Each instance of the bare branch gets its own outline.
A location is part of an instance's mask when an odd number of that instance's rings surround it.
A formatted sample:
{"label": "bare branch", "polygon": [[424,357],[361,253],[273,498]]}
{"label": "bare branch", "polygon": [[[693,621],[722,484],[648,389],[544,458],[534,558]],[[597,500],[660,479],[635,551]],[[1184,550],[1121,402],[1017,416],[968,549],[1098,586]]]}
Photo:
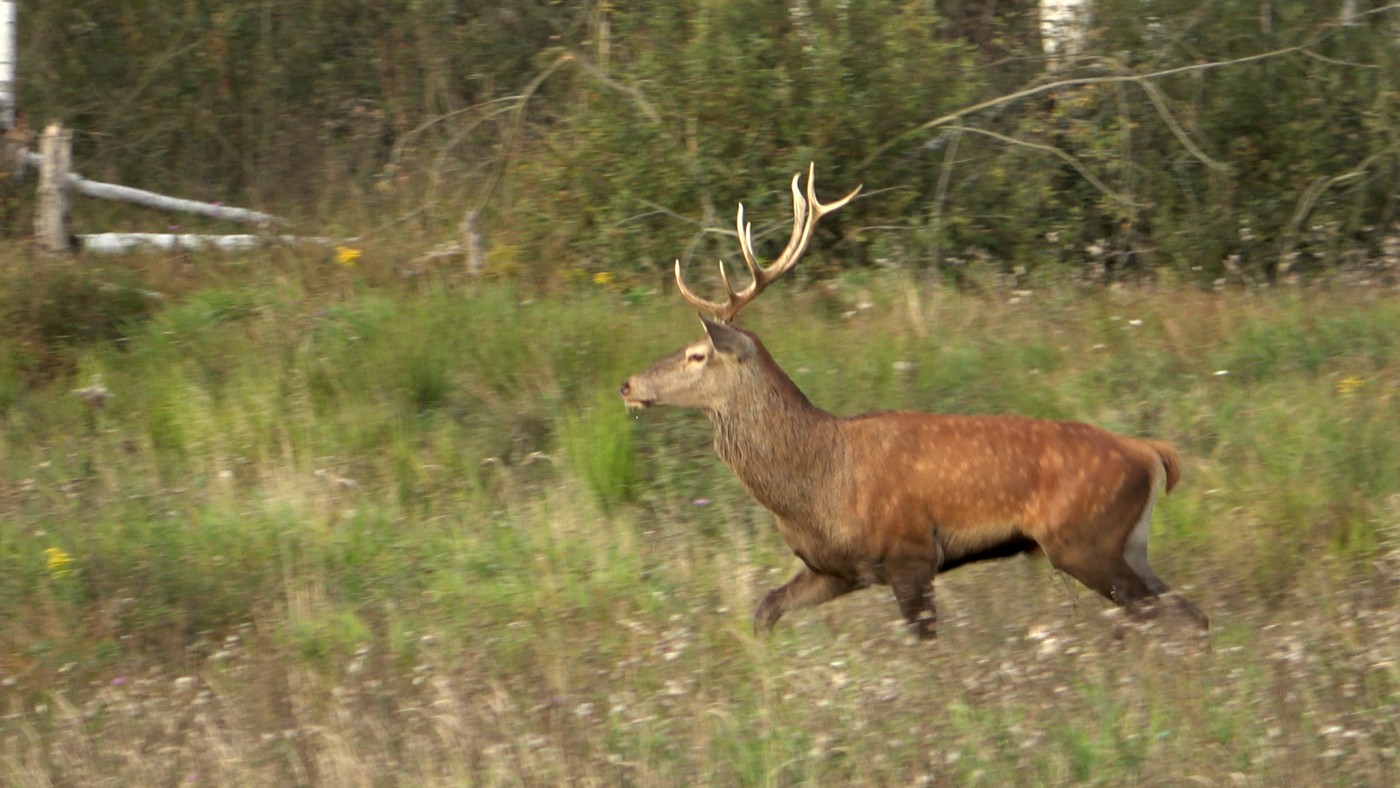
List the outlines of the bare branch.
{"label": "bare branch", "polygon": [[[544,82],[566,63],[575,60],[571,54],[566,53],[558,58],[532,79],[516,98],[512,122],[509,127],[509,131],[504,140],[503,149],[509,150],[524,123],[525,110],[534,94]],[[487,179],[486,186],[482,189],[480,199],[475,207],[479,209],[483,207],[502,178],[504,174],[509,156],[508,151],[496,167],[494,173]]]}
{"label": "bare branch", "polygon": [[1345,61],[1325,56],[1310,49],[1305,48],[1300,50],[1301,54],[1327,64],[1345,67],[1378,70],[1382,67],[1375,64],[1369,64],[1350,61]]}
{"label": "bare branch", "polygon": [[[485,121],[498,115],[514,110],[514,104],[520,97],[512,96],[492,100],[448,112],[432,117],[399,136],[395,141],[389,157],[389,163],[396,165],[401,161],[403,152],[414,138],[438,125],[461,115],[482,111],[480,116],[472,121],[466,131],[470,131]],[[466,132],[460,132],[454,140],[461,138]],[[487,109],[493,105],[505,105]]]}
{"label": "bare branch", "polygon": [[944,154],[944,160],[940,170],[933,207],[932,217],[935,224],[936,233],[934,239],[934,266],[941,269],[942,261],[943,210],[960,141],[962,137],[962,133],[955,133],[950,141]]}
{"label": "bare branch", "polygon": [[1095,77],[1085,77],[1060,80],[1029,88],[984,101],[928,121],[898,135],[876,149],[857,166],[857,171],[863,170],[898,144],[911,137],[939,127],[947,126],[980,111],[1024,99],[1077,86],[1125,83],[1138,83],[1184,73],[1200,72],[1270,59],[1306,51],[1304,44],[1288,47],[1227,60],[1179,66],[1139,75],[1122,75]]}
{"label": "bare branch", "polygon": [[974,127],[960,126],[949,126],[949,130],[983,135],[1010,144],[1042,151],[1052,154],[1066,162],[1072,167],[1093,186],[1111,199],[1123,205],[1141,208],[1146,206],[1110,188],[1104,183],[1081,161],[1061,148],[1011,137],[1000,133]]}
{"label": "bare branch", "polygon": [[1377,154],[1372,154],[1350,171],[1334,176],[1320,176],[1312,181],[1300,197],[1289,223],[1284,232],[1278,259],[1285,260],[1290,257],[1296,246],[1299,228],[1307,217],[1311,213],[1324,192],[1332,186],[1364,176],[1371,166],[1381,157]]}
{"label": "bare branch", "polygon": [[268,245],[296,246],[300,245],[329,246],[337,242],[333,239],[321,237],[305,237],[286,235],[258,235],[246,234],[224,235],[157,233],[123,233],[109,232],[76,236],[79,249],[85,253],[111,255],[123,255],[142,249],[175,250],[183,251],[212,249],[224,252],[241,252]]}
{"label": "bare branch", "polygon": [[1160,116],[1169,129],[1177,139],[1190,153],[1207,166],[1218,171],[1227,171],[1228,167],[1210,157],[1194,143],[1187,132],[1179,124],[1171,113],[1159,88],[1151,82],[1146,80],[1136,80],[1137,84],[1144,90]]}
{"label": "bare branch", "polygon": [[1400,4],[1392,4],[1385,6],[1379,7],[1356,13],[1352,18],[1352,22],[1365,17],[1400,10]]}
{"label": "bare branch", "polygon": [[567,57],[602,84],[613,90],[626,95],[631,98],[638,108],[647,119],[658,126],[663,126],[664,122],[661,115],[640,90],[632,86],[618,82],[585,58],[575,53],[570,53]]}

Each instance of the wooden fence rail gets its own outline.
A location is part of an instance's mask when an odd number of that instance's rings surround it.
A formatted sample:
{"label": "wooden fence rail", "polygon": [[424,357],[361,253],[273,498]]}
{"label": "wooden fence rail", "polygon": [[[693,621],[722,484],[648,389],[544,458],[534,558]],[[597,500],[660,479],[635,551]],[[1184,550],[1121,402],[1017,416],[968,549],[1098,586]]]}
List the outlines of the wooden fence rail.
{"label": "wooden fence rail", "polygon": [[39,139],[39,152],[24,152],[23,161],[39,170],[38,208],[35,219],[36,240],[42,249],[51,253],[66,253],[76,248],[86,252],[109,254],[124,254],[141,248],[240,251],[264,244],[332,244],[330,239],[279,234],[247,234],[225,235],[200,234],[126,233],[111,232],[76,236],[70,233],[70,192],[92,198],[124,202],[162,211],[194,214],[222,220],[251,224],[263,229],[288,226],[291,222],[271,214],[247,209],[172,197],[121,185],[93,181],[71,172],[72,132],[55,123],[47,127]]}

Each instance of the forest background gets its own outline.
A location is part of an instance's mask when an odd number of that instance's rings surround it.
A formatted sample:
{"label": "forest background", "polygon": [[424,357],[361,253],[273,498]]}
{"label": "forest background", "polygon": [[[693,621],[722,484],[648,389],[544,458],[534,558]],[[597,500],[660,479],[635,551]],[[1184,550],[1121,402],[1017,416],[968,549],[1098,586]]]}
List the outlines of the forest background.
{"label": "forest background", "polygon": [[[452,236],[465,210],[479,211],[497,272],[554,282],[576,268],[625,274],[655,285],[674,256],[714,259],[729,239],[721,232],[737,199],[764,217],[786,209],[785,180],[810,159],[832,189],[863,181],[872,192],[827,228],[828,267],[868,266],[886,260],[957,275],[971,265],[1013,274],[1048,266],[1166,267],[1207,283],[1223,275],[1270,281],[1280,271],[1311,271],[1380,256],[1397,212],[1396,13],[1385,4],[1265,2],[1247,8],[1214,2],[1095,2],[1088,32],[1053,61],[1044,56],[1036,4],[1027,2],[710,2],[652,5],[606,2],[413,2],[157,3],[48,2],[21,13],[20,106],[36,127],[56,118],[77,131],[76,167],[87,176],[185,196],[277,209],[315,230],[428,241]],[[81,211],[77,231],[106,229],[100,206]]]}

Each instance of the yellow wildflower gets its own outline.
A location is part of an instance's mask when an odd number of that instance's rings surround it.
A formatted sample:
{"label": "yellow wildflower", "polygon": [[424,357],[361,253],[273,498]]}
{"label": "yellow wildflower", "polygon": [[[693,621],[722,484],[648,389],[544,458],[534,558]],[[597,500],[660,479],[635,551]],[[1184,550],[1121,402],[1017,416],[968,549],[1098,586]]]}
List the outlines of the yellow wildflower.
{"label": "yellow wildflower", "polygon": [[52,578],[60,578],[70,573],[70,566],[73,560],[72,556],[61,548],[55,547],[49,547],[44,550],[46,561],[46,570]]}
{"label": "yellow wildflower", "polygon": [[1352,375],[1339,379],[1334,387],[1338,395],[1345,396],[1350,396],[1354,394],[1366,384],[1362,378]]}
{"label": "yellow wildflower", "polygon": [[360,258],[362,253],[360,249],[346,246],[337,246],[335,252],[335,258],[336,262],[344,266],[352,266]]}
{"label": "yellow wildflower", "polygon": [[592,280],[595,284],[605,286],[613,282],[615,278],[611,272],[603,271],[592,274]]}

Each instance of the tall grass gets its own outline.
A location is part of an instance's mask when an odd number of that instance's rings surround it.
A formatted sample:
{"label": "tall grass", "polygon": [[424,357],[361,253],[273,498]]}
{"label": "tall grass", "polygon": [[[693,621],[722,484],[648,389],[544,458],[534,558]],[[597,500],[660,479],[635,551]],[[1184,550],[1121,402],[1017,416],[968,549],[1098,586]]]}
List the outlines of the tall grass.
{"label": "tall grass", "polygon": [[[1028,783],[1219,782],[1384,784],[1395,771],[1399,630],[1394,615],[1400,555],[1400,303],[1315,290],[1268,294],[1113,291],[1072,298],[1055,288],[1014,299],[964,296],[890,276],[848,280],[833,294],[775,289],[748,320],[815,402],[840,414],[893,407],[1073,418],[1174,441],[1187,460],[1183,485],[1158,508],[1153,564],[1214,618],[1209,644],[1158,632],[1123,637],[1102,601],[1035,562],[1008,561],[964,569],[937,581],[942,637],[926,647],[906,640],[887,592],[878,589],[789,617],[769,641],[752,637],[747,619],[757,597],[796,569],[764,513],[712,455],[705,419],[679,410],[627,414],[614,394],[620,379],[699,333],[670,295],[616,293],[600,287],[538,297],[504,283],[400,289],[351,279],[328,288],[257,267],[167,300],[148,320],[125,325],[120,339],[49,347],[50,372],[38,375],[16,340],[0,341],[0,467],[0,775],[16,784],[290,781],[305,783]],[[111,393],[99,408],[69,392],[92,384]]]}

